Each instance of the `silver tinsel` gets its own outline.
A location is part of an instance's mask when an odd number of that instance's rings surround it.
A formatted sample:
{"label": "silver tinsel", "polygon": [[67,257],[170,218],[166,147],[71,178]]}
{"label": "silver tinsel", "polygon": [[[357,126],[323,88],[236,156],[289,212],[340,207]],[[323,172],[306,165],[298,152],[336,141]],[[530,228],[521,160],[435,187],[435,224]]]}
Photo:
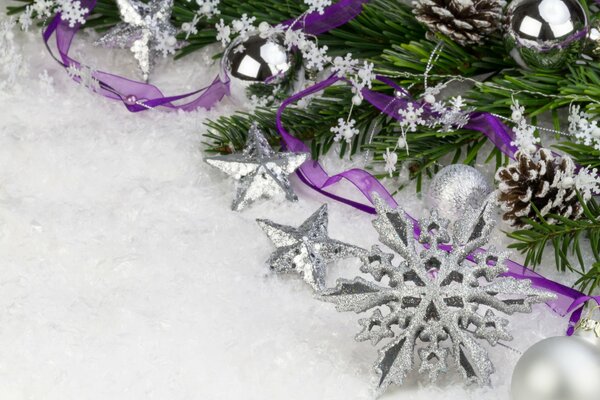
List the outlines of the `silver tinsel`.
{"label": "silver tinsel", "polygon": [[268,261],[270,268],[278,272],[298,272],[308,284],[312,286],[315,291],[322,291],[325,287],[326,267],[329,262],[340,259],[364,255],[368,252],[363,249],[329,238],[327,229],[328,221],[328,214],[327,205],[324,205],[298,228],[280,225],[268,220],[256,220],[277,248]]}
{"label": "silver tinsel", "polygon": [[125,48],[130,49],[137,61],[144,80],[148,81],[150,73],[158,56],[165,55],[177,45],[175,37],[177,30],[170,22],[173,4],[173,0],[152,0],[147,3],[136,0],[116,0],[122,21],[110,30],[95,43],[99,45],[110,48]]}
{"label": "silver tinsel", "polygon": [[309,153],[275,153],[256,123],[250,129],[245,149],[241,154],[234,154],[207,158],[206,162],[210,165],[216,167],[240,182],[239,183],[236,196],[232,205],[233,211],[240,211],[255,201],[261,198],[271,198],[283,196],[290,201],[297,201],[297,197],[293,190],[287,177],[303,164],[309,157]]}
{"label": "silver tinsel", "polygon": [[[509,322],[495,313],[530,312],[532,304],[551,300],[554,295],[532,288],[530,281],[498,276],[507,271],[505,266],[506,254],[489,250],[475,255],[475,265],[465,258],[488,241],[494,225],[492,204],[483,207],[478,222],[468,234],[462,233],[458,237],[468,237],[467,241],[457,241],[447,229],[448,222],[442,219],[433,211],[430,217],[419,222],[422,232],[418,240],[414,238],[413,223],[401,209],[391,210],[378,198],[376,204],[378,217],[373,224],[380,235],[380,241],[403,257],[396,266],[392,262],[394,255],[385,253],[376,245],[364,259],[361,271],[371,275],[379,283],[385,278],[386,286],[358,277],[353,280],[339,279],[336,288],[325,291],[320,299],[336,304],[337,311],[353,311],[359,313],[374,309],[370,317],[358,320],[363,330],[355,337],[359,341],[371,341],[374,345],[385,339],[391,339],[380,349],[376,369],[379,375],[379,390],[383,392],[390,384],[402,384],[408,374],[415,366],[415,351],[421,359],[419,373],[427,373],[432,381],[449,369],[448,359],[452,359],[456,370],[460,371],[467,383],[489,384],[494,368],[485,350],[475,339],[486,339],[492,346],[503,340],[512,340],[506,328]],[[449,253],[437,248],[442,244],[454,245],[454,250]],[[487,265],[488,260],[495,260],[495,266]],[[430,247],[425,250],[421,244],[426,244]]]}

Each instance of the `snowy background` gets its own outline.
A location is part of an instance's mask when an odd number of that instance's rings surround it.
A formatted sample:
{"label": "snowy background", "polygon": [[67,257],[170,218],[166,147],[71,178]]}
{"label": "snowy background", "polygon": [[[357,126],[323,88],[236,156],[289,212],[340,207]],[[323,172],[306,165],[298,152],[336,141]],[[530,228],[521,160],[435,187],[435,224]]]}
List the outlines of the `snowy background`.
{"label": "snowy background", "polygon": [[[264,265],[273,247],[254,221],[258,217],[292,225],[299,224],[327,200],[293,182],[301,202],[281,204],[262,203],[241,214],[229,211],[234,184],[202,161],[203,121],[236,109],[227,101],[211,112],[181,113],[149,112],[131,115],[121,104],[104,99],[73,83],[47,53],[38,32],[15,33],[15,40],[27,68],[21,68],[17,83],[0,89],[0,399],[28,399],[149,399],[174,400],[197,399],[373,399],[375,347],[352,340],[359,329],[356,314],[336,312],[331,304],[315,301],[310,288],[295,276],[273,276]],[[512,317],[513,351],[499,346],[488,349],[497,368],[491,389],[464,388],[460,377],[452,373],[435,386],[419,380],[389,391],[383,399],[507,400],[512,370],[521,352],[544,337],[562,334],[567,322],[539,305],[532,314]],[[174,62],[165,59],[155,70],[153,82],[172,94],[204,86],[218,73],[210,60],[214,49]],[[370,223],[371,217],[336,203],[330,203],[330,234],[334,238],[366,247],[378,242]],[[79,35],[73,54],[96,68],[135,76],[136,71],[130,53],[91,48],[89,34]],[[421,216],[422,203],[411,187],[398,196],[399,202],[415,216]],[[329,283],[339,276],[352,277],[358,273],[358,265],[350,260],[331,267]],[[330,156],[325,162],[331,173],[348,168],[349,161]],[[541,271],[564,282],[551,263]],[[496,235],[499,248],[506,244],[500,226]],[[0,0],[2,10],[8,0]]]}

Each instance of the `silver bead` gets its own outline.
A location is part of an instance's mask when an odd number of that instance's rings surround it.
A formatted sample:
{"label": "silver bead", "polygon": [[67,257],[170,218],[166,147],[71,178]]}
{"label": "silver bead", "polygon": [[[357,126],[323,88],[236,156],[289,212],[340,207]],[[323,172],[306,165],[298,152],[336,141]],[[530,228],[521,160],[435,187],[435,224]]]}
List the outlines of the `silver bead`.
{"label": "silver bead", "polygon": [[589,20],[585,9],[579,0],[518,0],[511,2],[507,10],[506,34],[505,38],[509,53],[522,68],[554,71],[562,69],[579,58],[582,53],[589,27]]}
{"label": "silver bead", "polygon": [[247,88],[254,84],[260,83],[274,86],[283,83],[290,78],[293,73],[294,55],[284,44],[284,38],[282,34],[267,35],[256,32],[247,37],[238,37],[226,48],[221,61],[221,79],[225,81],[229,80],[231,85],[232,93],[245,93]]}
{"label": "silver bead", "polygon": [[591,342],[586,338],[576,335],[571,337],[557,337],[546,339],[536,344],[526,351],[518,362],[513,374],[511,390],[513,400],[600,400],[600,339],[595,343]]}
{"label": "silver bead", "polygon": [[125,103],[128,105],[134,105],[136,104],[138,100],[136,96],[134,95],[127,95],[125,99]]}
{"label": "silver bead", "polygon": [[451,221],[455,221],[467,214],[474,214],[481,208],[489,194],[493,191],[491,184],[479,171],[472,167],[461,164],[456,164],[447,166],[437,173],[431,183],[426,196],[426,204],[429,209],[437,209],[440,216]]}

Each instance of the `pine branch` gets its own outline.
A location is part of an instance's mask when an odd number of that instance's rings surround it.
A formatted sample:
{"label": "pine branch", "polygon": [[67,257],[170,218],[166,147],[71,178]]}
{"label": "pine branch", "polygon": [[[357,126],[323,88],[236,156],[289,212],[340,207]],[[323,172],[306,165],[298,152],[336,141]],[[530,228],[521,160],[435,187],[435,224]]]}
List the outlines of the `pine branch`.
{"label": "pine branch", "polygon": [[[578,220],[573,220],[555,215],[547,216],[556,220],[557,224],[549,224],[545,218],[538,213],[539,222],[532,220],[527,220],[530,228],[508,233],[508,236],[517,242],[508,246],[526,255],[525,265],[535,267],[541,264],[543,255],[548,245],[553,245],[556,265],[560,271],[567,271],[576,273],[580,275],[577,285],[581,290],[591,292],[600,286],[600,233],[600,205],[593,199],[587,205],[580,196],[580,201],[584,209],[584,215]],[[594,260],[592,265],[586,265],[583,255],[583,246],[589,249]],[[578,267],[573,265],[573,258],[577,259]]]}
{"label": "pine branch", "polygon": [[598,168],[600,171],[600,150],[593,148],[593,147],[575,143],[571,142],[563,142],[554,146],[554,147],[561,151],[565,152],[572,156],[575,161],[580,165],[585,167]]}

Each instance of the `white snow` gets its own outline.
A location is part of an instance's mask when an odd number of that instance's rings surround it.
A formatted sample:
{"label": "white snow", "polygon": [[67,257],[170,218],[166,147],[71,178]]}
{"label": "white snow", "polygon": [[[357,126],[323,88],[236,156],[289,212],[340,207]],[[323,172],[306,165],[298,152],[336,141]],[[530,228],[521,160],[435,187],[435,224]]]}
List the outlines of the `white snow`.
{"label": "white snow", "polygon": [[[332,305],[314,300],[310,288],[295,276],[273,276],[263,264],[273,248],[253,219],[267,218],[286,224],[299,224],[326,200],[293,181],[301,200],[296,204],[262,203],[241,214],[229,210],[234,184],[202,161],[203,120],[233,110],[227,101],[214,111],[185,114],[154,112],[130,114],[122,105],[97,96],[74,84],[48,55],[37,33],[15,35],[31,67],[17,88],[0,93],[0,399],[5,400],[55,400],[320,399],[373,399],[375,347],[352,340],[359,329],[356,315],[336,312]],[[424,381],[391,390],[384,399],[423,400],[508,399],[510,376],[519,354],[501,347],[489,349],[498,370],[489,389],[464,388],[461,378],[453,374],[434,387]],[[218,70],[205,62],[210,54],[198,54],[180,61],[160,63],[154,75],[175,94],[209,82]],[[562,334],[567,322],[540,305],[532,315],[513,316],[511,328],[516,340],[508,345],[522,351],[543,337]],[[330,203],[330,236],[366,247],[376,243],[376,233],[370,226],[370,217],[336,203]],[[132,57],[126,52],[91,49],[85,34],[76,46],[82,58],[100,60],[105,70],[138,72]],[[410,187],[399,196],[400,203],[417,216],[423,206]],[[355,261],[333,266],[329,276],[352,276],[359,272]],[[331,156],[325,161],[329,169],[348,168],[348,163]],[[45,90],[38,76],[47,70],[55,90]]]}

